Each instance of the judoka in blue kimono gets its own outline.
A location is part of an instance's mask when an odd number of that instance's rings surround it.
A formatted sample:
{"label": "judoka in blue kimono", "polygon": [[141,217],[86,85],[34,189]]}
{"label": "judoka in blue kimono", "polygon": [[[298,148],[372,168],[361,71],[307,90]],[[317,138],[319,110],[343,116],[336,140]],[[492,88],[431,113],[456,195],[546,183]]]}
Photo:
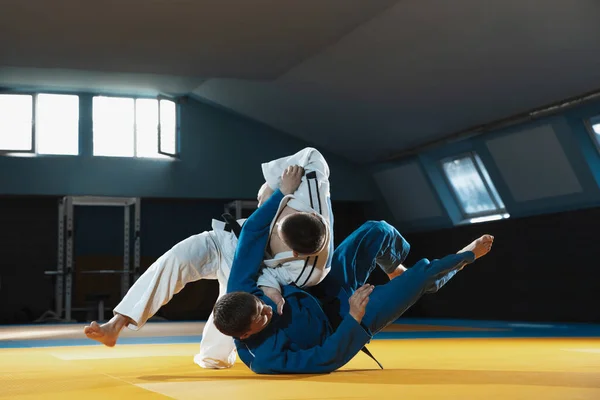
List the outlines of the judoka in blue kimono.
{"label": "judoka in blue kimono", "polygon": [[[304,290],[292,285],[283,286],[282,293],[286,301],[283,315],[270,312],[265,320],[265,328],[247,338],[234,338],[239,357],[253,372],[261,374],[329,373],[345,365],[380,331],[397,319],[424,294],[437,291],[462,268],[475,260],[475,251],[467,250],[432,261],[422,259],[398,277],[383,285],[375,287],[371,294],[360,324],[350,313],[349,299],[364,283],[377,265],[387,271],[393,270],[404,261],[409,252],[409,244],[394,227],[383,221],[368,221],[344,240],[334,252],[330,272],[323,282],[313,288]],[[276,305],[258,288],[257,281],[268,241],[270,226],[283,196],[277,189],[268,200],[248,218],[243,226],[233,263],[227,289],[228,293],[241,291],[255,295],[257,302],[257,309],[268,308],[276,309]]]}

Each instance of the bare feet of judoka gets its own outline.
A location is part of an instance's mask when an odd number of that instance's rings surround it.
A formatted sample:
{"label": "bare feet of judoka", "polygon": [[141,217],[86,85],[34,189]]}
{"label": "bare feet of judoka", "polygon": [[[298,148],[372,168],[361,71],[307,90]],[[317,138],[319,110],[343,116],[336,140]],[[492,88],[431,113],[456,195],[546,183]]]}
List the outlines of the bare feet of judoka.
{"label": "bare feet of judoka", "polygon": [[491,249],[494,239],[494,237],[490,235],[483,235],[457,253],[468,251],[472,251],[475,255],[475,259],[482,257],[488,253]]}
{"label": "bare feet of judoka", "polygon": [[85,335],[89,338],[97,341],[109,347],[114,347],[121,331],[129,322],[129,318],[119,314],[116,314],[111,320],[104,324],[100,325],[94,320],[90,325],[85,327],[84,330]]}

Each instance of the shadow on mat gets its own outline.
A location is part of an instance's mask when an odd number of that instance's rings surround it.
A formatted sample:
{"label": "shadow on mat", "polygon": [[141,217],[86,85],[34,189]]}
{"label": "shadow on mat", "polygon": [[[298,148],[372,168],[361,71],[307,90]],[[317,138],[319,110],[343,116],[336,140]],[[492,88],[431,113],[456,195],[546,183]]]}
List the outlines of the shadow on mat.
{"label": "shadow on mat", "polygon": [[251,373],[240,375],[230,374],[224,371],[223,374],[217,373],[212,373],[209,375],[154,375],[137,377],[137,379],[144,381],[162,382],[175,381],[210,381],[221,380],[225,381],[236,380],[265,380],[276,381],[301,380],[321,377],[326,375],[311,375],[307,374],[287,375],[260,375]]}
{"label": "shadow on mat", "polygon": [[589,372],[563,372],[499,371],[477,370],[424,370],[389,369],[385,370],[350,370],[338,371],[330,374],[316,375],[262,375],[229,373],[225,371],[208,375],[161,375],[139,376],[138,380],[159,382],[174,381],[202,381],[231,380],[284,381],[288,380],[339,383],[350,382],[354,384],[368,384],[421,385],[431,384],[444,385],[513,385],[582,388],[600,388],[600,374]]}

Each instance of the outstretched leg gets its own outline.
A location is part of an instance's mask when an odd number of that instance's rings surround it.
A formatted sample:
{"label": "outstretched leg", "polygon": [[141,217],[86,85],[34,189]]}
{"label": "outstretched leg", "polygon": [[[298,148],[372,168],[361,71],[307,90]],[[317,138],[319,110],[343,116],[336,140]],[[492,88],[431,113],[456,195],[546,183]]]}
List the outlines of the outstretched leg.
{"label": "outstretched leg", "polygon": [[397,278],[384,285],[376,287],[371,295],[362,323],[374,334],[395,321],[424,294],[436,292],[444,285],[460,270],[466,265],[487,254],[492,249],[493,237],[489,235],[484,235],[467,246],[456,254],[447,256],[441,259],[430,262],[426,258],[420,261]]}
{"label": "outstretched leg", "polygon": [[140,329],[146,322],[154,314],[188,283],[202,279],[217,279],[217,273],[221,256],[209,231],[188,238],[177,244],[150,266],[134,284],[120,303],[114,310],[114,317],[106,323],[101,325],[94,321],[83,329],[88,338],[92,339],[111,347],[115,345],[122,330],[126,326],[134,330]]}

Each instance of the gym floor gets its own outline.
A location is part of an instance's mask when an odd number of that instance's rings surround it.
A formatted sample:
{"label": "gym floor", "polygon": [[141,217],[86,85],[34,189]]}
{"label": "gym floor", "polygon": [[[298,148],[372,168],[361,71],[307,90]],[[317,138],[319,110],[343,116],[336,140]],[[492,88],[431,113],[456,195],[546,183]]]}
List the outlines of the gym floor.
{"label": "gym floor", "polygon": [[500,399],[600,399],[600,326],[581,324],[536,324],[478,321],[432,320],[405,319],[376,336],[368,347],[386,369],[380,370],[373,361],[361,353],[338,372],[325,375],[299,375],[261,376],[253,374],[240,362],[228,370],[204,370],[194,364],[192,358],[198,352],[203,323],[153,322],[137,332],[125,330],[116,348],[107,348],[83,337],[83,324],[0,327],[0,399],[183,399],[215,398],[231,400],[240,399]]}

